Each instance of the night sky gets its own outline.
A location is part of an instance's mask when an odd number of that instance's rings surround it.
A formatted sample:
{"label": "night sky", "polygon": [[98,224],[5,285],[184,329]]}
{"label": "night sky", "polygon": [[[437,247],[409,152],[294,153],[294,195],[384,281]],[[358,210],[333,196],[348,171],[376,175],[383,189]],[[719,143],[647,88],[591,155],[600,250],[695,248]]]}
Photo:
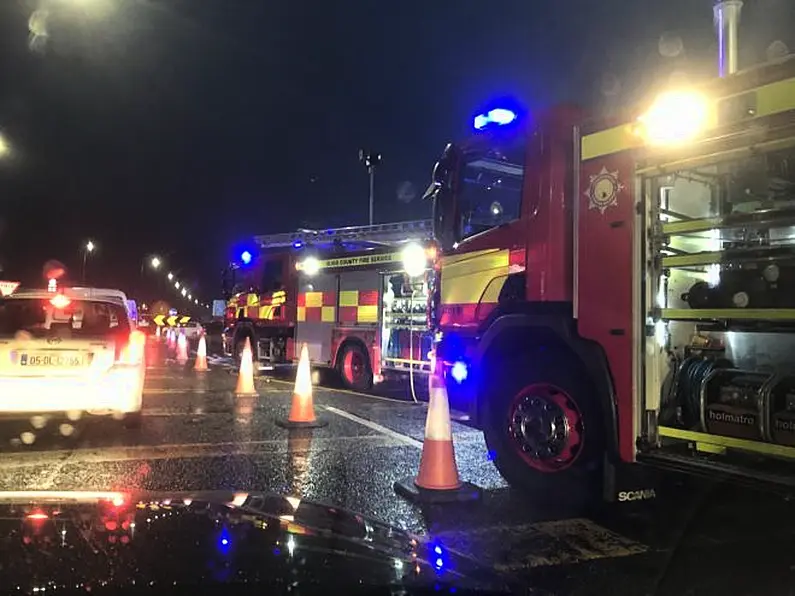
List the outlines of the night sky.
{"label": "night sky", "polygon": [[[191,283],[202,301],[218,297],[221,267],[232,255],[234,246],[252,234],[285,231],[293,228],[366,223],[368,181],[357,154],[360,146],[380,151],[385,158],[376,180],[376,220],[385,221],[426,217],[429,208],[420,201],[435,159],[447,141],[467,134],[473,109],[495,95],[513,94],[532,109],[557,101],[573,101],[603,113],[642,99],[653,84],[715,72],[711,0],[561,0],[556,2],[443,0],[387,2],[372,0],[337,2],[262,0],[1,0],[0,13],[0,127],[13,151],[0,165],[0,259],[5,270],[0,277],[37,283],[45,258],[59,258],[78,274],[83,243],[91,237],[100,247],[89,263],[90,282],[137,292],[141,259],[152,252],[166,257],[169,268]],[[766,54],[795,47],[795,4],[789,0],[750,0],[745,3],[742,27],[743,65],[763,60]],[[149,299],[158,286],[148,275],[143,295]]]}

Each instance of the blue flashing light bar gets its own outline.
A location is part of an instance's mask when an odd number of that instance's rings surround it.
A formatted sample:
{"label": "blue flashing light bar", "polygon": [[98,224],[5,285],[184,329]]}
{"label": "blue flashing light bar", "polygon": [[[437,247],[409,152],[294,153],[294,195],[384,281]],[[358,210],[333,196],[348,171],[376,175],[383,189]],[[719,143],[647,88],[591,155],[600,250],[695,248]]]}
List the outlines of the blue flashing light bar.
{"label": "blue flashing light bar", "polygon": [[250,264],[250,263],[252,259],[252,254],[248,251],[243,251],[240,256],[241,262],[246,265]]}
{"label": "blue flashing light bar", "polygon": [[517,120],[518,114],[513,110],[505,108],[494,108],[485,113],[475,116],[473,125],[476,130],[482,130],[491,126],[504,126],[512,123]]}

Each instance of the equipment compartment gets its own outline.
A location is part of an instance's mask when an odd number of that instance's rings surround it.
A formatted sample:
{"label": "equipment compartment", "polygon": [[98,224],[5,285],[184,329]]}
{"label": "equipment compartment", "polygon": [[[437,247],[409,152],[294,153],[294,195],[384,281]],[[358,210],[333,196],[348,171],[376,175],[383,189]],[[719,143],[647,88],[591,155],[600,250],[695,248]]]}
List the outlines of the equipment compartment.
{"label": "equipment compartment", "polygon": [[[648,251],[651,275],[646,289],[648,341],[647,353],[657,354],[645,364],[649,390],[658,392],[646,397],[651,445],[664,450],[688,446],[715,456],[730,457],[747,446],[759,445],[749,451],[763,452],[774,444],[795,447],[795,224],[795,150],[758,151],[746,159],[725,159],[647,177],[643,186],[649,205]],[[795,458],[795,452],[778,450],[774,457]]]}

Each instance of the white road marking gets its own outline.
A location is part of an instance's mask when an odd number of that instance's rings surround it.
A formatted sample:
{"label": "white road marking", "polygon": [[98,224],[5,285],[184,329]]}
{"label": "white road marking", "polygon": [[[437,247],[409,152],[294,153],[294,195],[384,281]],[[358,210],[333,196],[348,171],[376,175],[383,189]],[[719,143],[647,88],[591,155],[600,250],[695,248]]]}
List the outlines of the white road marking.
{"label": "white road marking", "polygon": [[[358,396],[365,398],[387,402],[392,404],[417,405],[421,407],[427,407],[427,402],[420,402],[416,404],[412,401],[397,398],[393,398],[369,394],[354,391],[323,386],[315,385],[314,388],[320,390]],[[293,382],[272,378],[265,382],[272,383],[280,383],[292,386]]]}
{"label": "white road marking", "polygon": [[[199,389],[188,387],[183,388],[144,388],[144,395],[156,395],[183,394],[187,395],[196,394],[213,394],[221,396],[230,394],[234,391],[231,389],[216,390],[212,389]],[[281,389],[258,388],[257,390],[259,394],[276,393],[285,393],[285,390]]]}
{"label": "white road marking", "polygon": [[[51,486],[65,465],[76,463],[84,464],[150,460],[208,458],[241,455],[252,455],[280,453],[290,453],[287,438],[268,440],[213,443],[197,443],[125,446],[121,447],[87,448],[38,452],[0,454],[0,470],[9,470],[33,466],[52,465],[40,478],[29,483],[38,487]],[[372,447],[397,447],[404,444],[388,436],[378,435],[322,438],[314,436],[309,444],[312,451],[316,448],[321,451],[333,449],[336,444],[359,442],[366,442]]]}
{"label": "white road marking", "polygon": [[144,395],[173,394],[203,394],[211,392],[204,389],[198,389],[188,387],[184,388],[144,388]]}
{"label": "white road marking", "polygon": [[423,447],[423,443],[409,436],[399,433],[379,424],[337,408],[330,406],[318,406],[325,410],[352,421],[399,441],[404,444],[420,449]]}

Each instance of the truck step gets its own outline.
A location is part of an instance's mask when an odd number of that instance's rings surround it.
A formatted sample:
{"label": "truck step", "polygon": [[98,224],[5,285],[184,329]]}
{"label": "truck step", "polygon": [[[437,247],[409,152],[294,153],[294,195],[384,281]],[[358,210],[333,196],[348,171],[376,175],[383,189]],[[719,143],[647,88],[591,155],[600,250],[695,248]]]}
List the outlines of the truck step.
{"label": "truck step", "polygon": [[638,461],[644,464],[665,470],[714,478],[733,482],[753,488],[791,494],[795,489],[795,469],[791,463],[785,462],[757,461],[739,462],[722,460],[720,456],[703,455],[695,453],[679,453],[656,450],[648,453],[638,454]]}

